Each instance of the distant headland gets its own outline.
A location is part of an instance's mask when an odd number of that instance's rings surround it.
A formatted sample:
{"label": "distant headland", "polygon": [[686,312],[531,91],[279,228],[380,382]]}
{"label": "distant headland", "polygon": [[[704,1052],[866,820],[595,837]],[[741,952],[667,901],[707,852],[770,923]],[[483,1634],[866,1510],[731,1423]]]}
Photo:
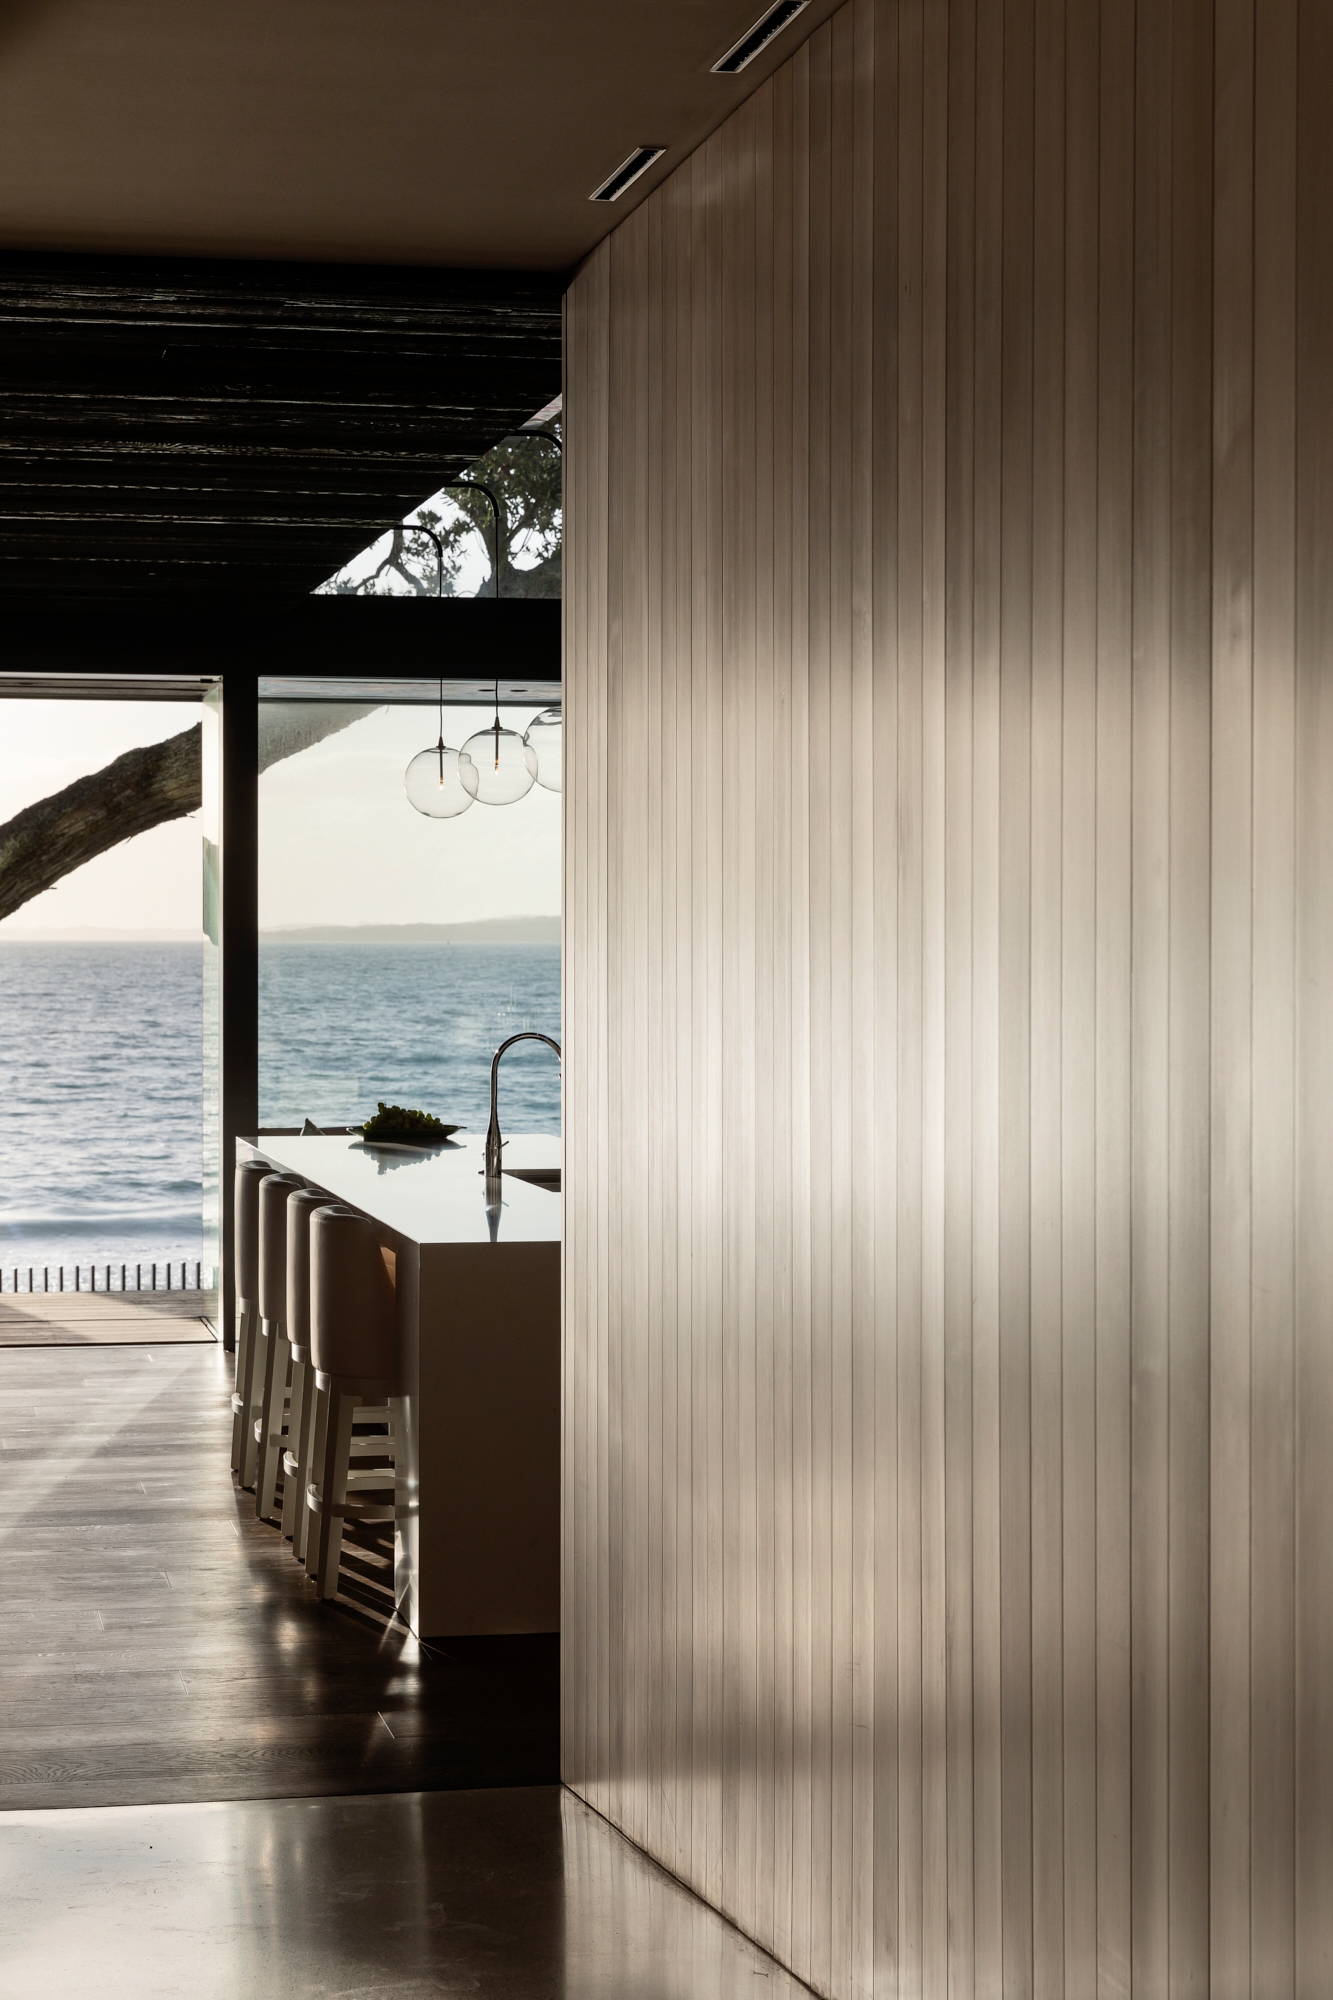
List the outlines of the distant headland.
{"label": "distant headland", "polygon": [[264,930],[259,934],[263,943],[363,943],[370,944],[447,943],[470,944],[528,943],[559,944],[561,918],[553,916],[508,917],[450,924],[320,925]]}

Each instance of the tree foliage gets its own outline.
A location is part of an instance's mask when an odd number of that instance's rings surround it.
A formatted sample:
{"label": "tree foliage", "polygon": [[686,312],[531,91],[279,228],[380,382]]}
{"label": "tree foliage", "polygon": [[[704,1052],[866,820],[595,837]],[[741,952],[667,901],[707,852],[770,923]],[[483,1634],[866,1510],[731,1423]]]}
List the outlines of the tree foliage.
{"label": "tree foliage", "polygon": [[[536,434],[507,439],[469,468],[466,478],[492,490],[499,505],[501,595],[507,597],[558,597],[561,593],[561,450],[552,439]],[[493,554],[496,521],[487,494],[473,486],[446,486],[412,516],[439,536],[444,548],[444,594],[452,596],[466,556],[479,542],[484,552],[484,577],[478,595],[494,591]],[[387,553],[368,573],[354,562],[326,587],[336,594],[377,594],[403,588],[418,596],[435,595],[438,589],[437,550],[428,536],[414,533],[411,524],[400,524],[391,531]]]}

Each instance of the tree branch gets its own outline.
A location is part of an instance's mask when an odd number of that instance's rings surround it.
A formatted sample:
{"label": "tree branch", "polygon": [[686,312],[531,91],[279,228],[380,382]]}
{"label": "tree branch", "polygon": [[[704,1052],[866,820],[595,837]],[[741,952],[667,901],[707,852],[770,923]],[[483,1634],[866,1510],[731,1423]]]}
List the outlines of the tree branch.
{"label": "tree branch", "polygon": [[0,920],[77,868],[124,840],[198,809],[201,803],[201,726],[197,723],[171,739],[126,753],[107,766],[25,809],[0,828]]}
{"label": "tree branch", "polygon": [[[82,865],[126,839],[198,809],[201,803],[201,728],[198,723],[172,739],[124,754],[110,765],[25,809],[0,828],[0,921]],[[259,712],[259,769],[260,773],[375,712],[378,704],[264,703]]]}

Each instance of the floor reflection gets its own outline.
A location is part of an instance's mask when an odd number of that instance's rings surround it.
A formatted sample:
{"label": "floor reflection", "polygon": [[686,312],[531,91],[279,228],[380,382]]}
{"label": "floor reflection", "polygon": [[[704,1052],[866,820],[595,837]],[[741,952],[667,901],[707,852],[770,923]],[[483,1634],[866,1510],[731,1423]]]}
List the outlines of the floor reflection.
{"label": "floor reflection", "polygon": [[545,1788],[16,1813],[0,1818],[0,1899],[6,1912],[0,1995],[152,2000],[169,1996],[333,1996],[473,1994],[524,2000],[732,2000],[761,1991],[770,2000],[806,1993],[802,1987],[566,1791]]}

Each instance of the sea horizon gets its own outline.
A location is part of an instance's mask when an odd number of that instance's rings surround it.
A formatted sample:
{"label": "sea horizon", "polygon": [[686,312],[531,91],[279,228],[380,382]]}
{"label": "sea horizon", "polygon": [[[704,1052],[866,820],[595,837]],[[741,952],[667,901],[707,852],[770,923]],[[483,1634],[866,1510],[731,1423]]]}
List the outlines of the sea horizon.
{"label": "sea horizon", "polygon": [[[544,914],[442,923],[323,925],[260,928],[259,942],[269,944],[296,943],[559,943],[561,916]],[[17,929],[0,922],[0,943],[103,943],[114,944],[175,943],[200,947],[207,941],[205,933],[178,929],[83,927]]]}

